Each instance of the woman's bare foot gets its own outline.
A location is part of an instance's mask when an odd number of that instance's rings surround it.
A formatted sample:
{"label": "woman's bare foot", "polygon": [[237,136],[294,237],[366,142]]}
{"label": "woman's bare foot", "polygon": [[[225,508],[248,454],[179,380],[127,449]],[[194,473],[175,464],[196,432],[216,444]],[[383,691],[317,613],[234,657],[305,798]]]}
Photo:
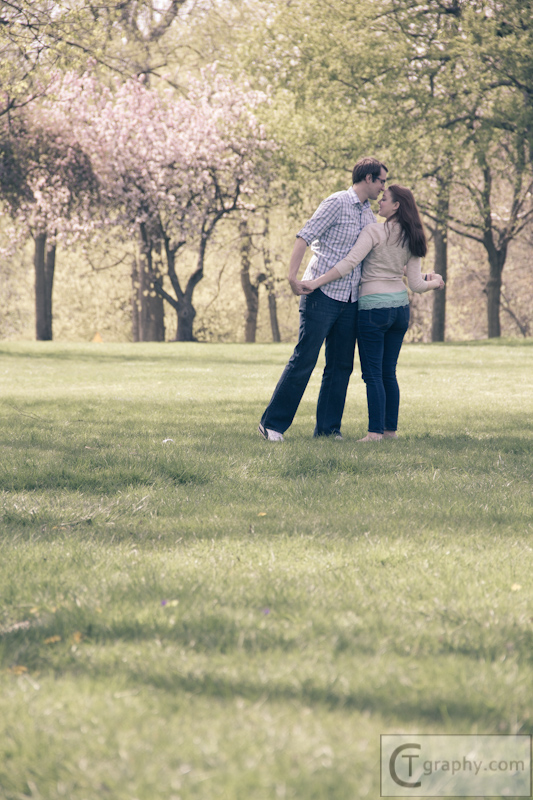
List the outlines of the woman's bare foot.
{"label": "woman's bare foot", "polygon": [[383,434],[373,432],[369,432],[364,438],[358,440],[356,440],[360,442],[375,441],[381,441],[383,437]]}
{"label": "woman's bare foot", "polygon": [[393,439],[397,439],[398,437],[396,431],[389,431],[385,430],[383,436],[383,438]]}

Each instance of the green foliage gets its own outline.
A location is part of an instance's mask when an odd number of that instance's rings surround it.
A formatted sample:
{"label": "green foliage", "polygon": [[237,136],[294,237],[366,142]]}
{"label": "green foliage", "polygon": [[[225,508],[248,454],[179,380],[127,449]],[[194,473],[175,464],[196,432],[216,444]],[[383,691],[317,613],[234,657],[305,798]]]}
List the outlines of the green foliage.
{"label": "green foliage", "polygon": [[169,34],[178,23],[187,19],[186,0],[172,0],[165,9],[152,0],[125,0],[125,2],[105,4],[88,0],[78,3],[57,4],[48,0],[14,0],[9,3],[3,3],[0,9],[0,79],[6,91],[5,104],[0,107],[0,113],[25,105],[28,101],[46,95],[48,76],[56,69],[84,69],[88,64],[100,66],[104,73],[117,73],[125,78],[142,73],[157,75],[172,62],[172,46],[169,42]]}
{"label": "green foliage", "polygon": [[[485,303],[484,287],[501,303],[503,333],[530,332],[527,299],[533,274],[529,265],[513,254],[525,246],[531,212],[533,75],[531,64],[532,37],[530,0],[511,0],[504,4],[488,0],[429,0],[423,4],[397,0],[208,0],[168,3],[164,9],[150,0],[131,0],[106,6],[89,0],[59,6],[45,1],[16,0],[0,8],[0,82],[5,93],[0,112],[37,99],[49,90],[49,76],[56,67],[81,70],[94,63],[103,81],[143,73],[151,86],[185,92],[186,77],[215,62],[239,84],[266,90],[271,101],[260,109],[261,120],[278,144],[266,192],[254,198],[256,205],[281,219],[274,249],[275,280],[285,274],[292,236],[325,195],[348,186],[353,162],[364,153],[377,154],[390,165],[390,179],[412,186],[433,233],[451,223],[461,235],[472,236],[486,246],[486,252],[463,245],[448,231],[451,250],[476,253],[474,261],[464,259],[467,276],[457,269],[459,257],[449,264],[450,275],[458,275],[457,289],[452,291],[461,308],[449,308],[447,336],[455,338],[488,330],[477,305],[471,312],[469,285]],[[238,247],[226,256],[225,242],[211,258],[212,270],[198,290],[197,334],[203,339],[236,340],[241,336],[244,303],[239,282]],[[57,288],[56,316],[61,337],[89,338],[94,325],[89,319],[73,319],[66,289]],[[114,338],[128,339],[129,283],[120,276],[114,288],[125,287],[122,297],[113,297],[117,318],[96,324]],[[287,337],[294,335],[292,298],[276,285]],[[71,304],[90,317],[87,307],[109,307],[99,291]],[[15,298],[11,267],[3,267],[3,281]],[[2,175],[9,178],[9,153],[5,151]],[[448,219],[443,211],[449,190],[453,198]],[[8,312],[9,319],[21,316],[12,299]],[[83,275],[72,280],[91,292]],[[269,338],[268,324],[260,325],[261,338]],[[220,286],[220,260],[227,264]],[[100,253],[96,249],[91,260],[99,266]],[[4,328],[13,336],[18,326]],[[492,278],[486,263],[492,258]],[[81,263],[74,253],[69,262]]]}

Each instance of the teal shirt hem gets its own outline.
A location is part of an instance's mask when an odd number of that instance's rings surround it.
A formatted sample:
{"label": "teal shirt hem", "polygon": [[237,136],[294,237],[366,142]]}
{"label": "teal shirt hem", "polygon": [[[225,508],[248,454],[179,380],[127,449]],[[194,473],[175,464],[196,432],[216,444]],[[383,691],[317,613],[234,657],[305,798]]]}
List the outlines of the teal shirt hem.
{"label": "teal shirt hem", "polygon": [[371,294],[359,297],[358,304],[359,309],[367,310],[381,308],[401,307],[409,304],[409,300],[407,290],[399,292]]}

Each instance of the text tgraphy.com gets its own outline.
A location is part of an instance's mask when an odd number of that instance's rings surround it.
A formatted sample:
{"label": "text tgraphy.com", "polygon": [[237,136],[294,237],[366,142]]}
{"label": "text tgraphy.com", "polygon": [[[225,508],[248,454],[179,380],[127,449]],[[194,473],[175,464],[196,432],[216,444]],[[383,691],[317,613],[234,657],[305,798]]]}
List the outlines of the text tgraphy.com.
{"label": "text tgraphy.com", "polygon": [[516,760],[507,761],[505,760],[491,760],[490,762],[478,761],[473,760],[463,757],[463,759],[447,760],[425,760],[422,764],[423,773],[426,777],[436,772],[451,772],[452,775],[462,772],[470,772],[478,776],[480,771],[501,772],[512,772],[510,773],[524,772],[526,768],[524,761]]}

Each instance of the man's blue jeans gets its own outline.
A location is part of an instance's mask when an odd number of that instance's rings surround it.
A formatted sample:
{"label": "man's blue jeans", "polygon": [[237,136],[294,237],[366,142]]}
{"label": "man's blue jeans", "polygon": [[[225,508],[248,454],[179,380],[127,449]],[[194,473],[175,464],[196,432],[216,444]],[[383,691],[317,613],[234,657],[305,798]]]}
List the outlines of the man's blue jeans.
{"label": "man's blue jeans", "polygon": [[349,380],[353,369],[354,352],[357,332],[357,303],[334,300],[318,289],[309,295],[300,296],[300,324],[298,341],[293,354],[285,368],[275,389],[271,400],[260,421],[265,428],[284,433],[291,424],[318,358],[324,339],[326,363],[318,400],[315,436],[328,435],[340,430]]}
{"label": "man's blue jeans", "polygon": [[400,395],[396,374],[396,367],[404,336],[409,326],[409,305],[399,307],[359,310],[358,317],[358,345],[363,379],[366,384],[369,420],[368,431],[378,433],[397,430]]}

